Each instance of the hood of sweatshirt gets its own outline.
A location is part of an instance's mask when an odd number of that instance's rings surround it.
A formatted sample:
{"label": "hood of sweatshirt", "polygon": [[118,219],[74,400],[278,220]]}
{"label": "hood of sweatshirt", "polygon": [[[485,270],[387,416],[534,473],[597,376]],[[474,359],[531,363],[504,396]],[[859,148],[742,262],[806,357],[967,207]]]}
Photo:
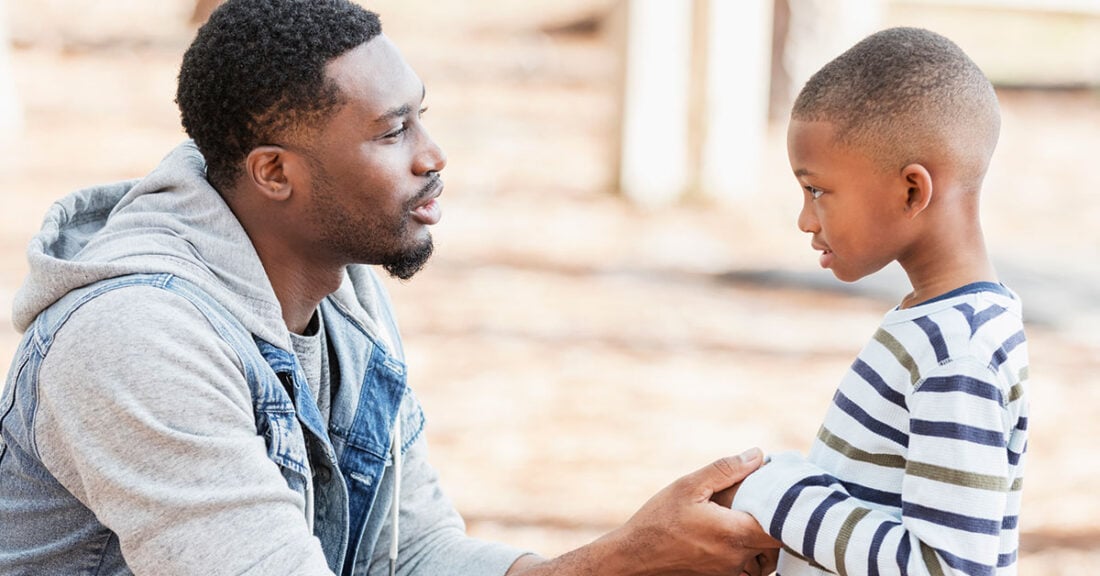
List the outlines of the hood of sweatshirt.
{"label": "hood of sweatshirt", "polygon": [[[28,245],[29,276],[16,294],[13,307],[13,322],[20,333],[27,329],[39,313],[71,291],[105,279],[136,273],[171,273],[198,285],[234,314],[251,333],[288,351],[291,347],[281,308],[260,260],[245,230],[221,197],[205,178],[205,160],[190,140],[177,147],[145,178],[92,187],[74,192],[50,206],[41,228]],[[387,298],[369,270],[353,270],[333,297],[338,305],[372,332],[392,341],[391,334],[380,334],[374,320]]]}

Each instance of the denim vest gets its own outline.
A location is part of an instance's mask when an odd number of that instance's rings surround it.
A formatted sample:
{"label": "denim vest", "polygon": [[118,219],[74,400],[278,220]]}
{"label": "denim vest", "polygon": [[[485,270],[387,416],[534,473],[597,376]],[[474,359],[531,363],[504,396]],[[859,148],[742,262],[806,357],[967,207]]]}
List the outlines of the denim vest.
{"label": "denim vest", "polygon": [[[232,314],[194,284],[171,274],[138,274],[106,280],[70,293],[39,315],[23,337],[12,364],[0,404],[0,513],[16,521],[17,533],[0,536],[9,543],[0,545],[0,567],[10,566],[29,574],[127,574],[116,536],[54,478],[38,458],[34,433],[39,368],[55,335],[72,313],[90,300],[109,291],[136,285],[160,288],[187,298],[207,319],[220,337],[237,353],[252,399],[257,435],[264,437],[268,457],[278,466],[289,488],[314,502],[315,535],[319,538],[330,567],[337,574],[350,575],[358,563],[364,569],[383,525],[389,503],[375,505],[384,472],[391,463],[391,432],[397,416],[402,417],[403,454],[423,430],[424,420],[420,406],[406,386],[405,365],[330,297],[321,302],[321,313],[338,365],[339,388],[333,400],[329,426],[324,423],[295,354],[253,336]],[[385,302],[385,319],[396,338],[392,315]]]}

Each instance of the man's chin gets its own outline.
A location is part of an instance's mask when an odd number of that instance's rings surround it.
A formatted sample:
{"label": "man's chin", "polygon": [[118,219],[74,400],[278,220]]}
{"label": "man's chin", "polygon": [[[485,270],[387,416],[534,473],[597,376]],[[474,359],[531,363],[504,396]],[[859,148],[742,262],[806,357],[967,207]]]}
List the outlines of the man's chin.
{"label": "man's chin", "polygon": [[421,270],[430,258],[434,248],[432,240],[430,239],[414,249],[399,255],[390,261],[382,263],[382,267],[392,277],[401,280],[408,280]]}

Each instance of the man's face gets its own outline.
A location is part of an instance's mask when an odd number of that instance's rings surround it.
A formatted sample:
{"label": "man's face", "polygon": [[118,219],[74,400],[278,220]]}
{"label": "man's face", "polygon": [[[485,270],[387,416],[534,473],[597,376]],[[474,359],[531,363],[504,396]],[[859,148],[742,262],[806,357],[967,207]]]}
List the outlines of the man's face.
{"label": "man's face", "polygon": [[866,154],[837,143],[833,124],[826,122],[810,122],[791,120],[788,132],[788,153],[792,169],[802,188],[804,203],[798,218],[798,225],[801,230],[813,235],[812,248],[822,252],[820,266],[831,270],[839,280],[851,282],[875,272],[902,255],[905,196],[908,189],[900,175],[879,169]]}
{"label": "man's face", "polygon": [[336,114],[329,118],[305,153],[310,174],[304,192],[308,198],[307,219],[322,255],[341,264],[358,263],[382,265],[393,275],[406,280],[423,266],[432,252],[432,239],[428,227],[438,222],[442,214],[436,198],[444,189],[439,173],[447,163],[443,152],[431,139],[422,123],[424,86],[387,37],[381,35],[331,61],[326,68],[327,75],[339,88],[345,101]]}

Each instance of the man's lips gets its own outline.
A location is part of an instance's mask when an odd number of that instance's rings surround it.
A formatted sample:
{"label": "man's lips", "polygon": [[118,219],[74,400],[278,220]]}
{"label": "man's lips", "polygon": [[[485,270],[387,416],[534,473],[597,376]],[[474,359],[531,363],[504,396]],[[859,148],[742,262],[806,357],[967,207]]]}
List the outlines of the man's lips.
{"label": "man's lips", "polygon": [[441,208],[437,199],[442,193],[444,187],[441,180],[436,180],[434,185],[425,192],[418,196],[425,196],[419,203],[415,205],[411,211],[413,218],[422,224],[429,225],[434,225],[440,221],[442,214]]}

